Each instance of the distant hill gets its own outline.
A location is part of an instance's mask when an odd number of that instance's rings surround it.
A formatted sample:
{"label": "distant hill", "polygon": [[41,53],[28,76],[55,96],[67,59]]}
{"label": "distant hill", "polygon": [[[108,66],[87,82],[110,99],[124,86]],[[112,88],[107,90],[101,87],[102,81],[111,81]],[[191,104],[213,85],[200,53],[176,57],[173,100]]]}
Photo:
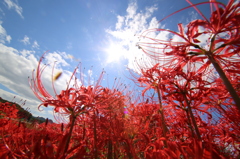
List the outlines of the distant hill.
{"label": "distant hill", "polygon": [[[46,119],[42,117],[36,117],[32,115],[29,111],[23,108],[18,104],[14,102],[11,102],[0,97],[0,103],[6,103],[6,102],[10,103],[15,104],[18,110],[18,118],[21,119],[26,120],[30,122],[36,121],[34,122],[42,123],[46,121]],[[52,123],[54,122],[50,119],[48,119],[49,124],[50,123]]]}

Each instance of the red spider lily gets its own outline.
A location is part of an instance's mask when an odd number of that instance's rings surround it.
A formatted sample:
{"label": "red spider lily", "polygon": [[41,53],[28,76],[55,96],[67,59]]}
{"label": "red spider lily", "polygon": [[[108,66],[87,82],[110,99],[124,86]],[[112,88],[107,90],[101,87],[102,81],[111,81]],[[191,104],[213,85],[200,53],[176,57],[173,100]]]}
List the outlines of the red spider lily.
{"label": "red spider lily", "polygon": [[0,116],[2,117],[6,117],[17,118],[17,115],[18,111],[15,104],[9,103],[10,102],[6,102],[4,103],[0,103]]}
{"label": "red spider lily", "polygon": [[79,115],[85,113],[94,107],[94,105],[96,102],[97,95],[96,93],[101,90],[104,89],[98,85],[100,84],[100,83],[103,77],[103,71],[95,86],[84,86],[83,83],[84,83],[83,78],[80,85],[78,83],[77,79],[75,78],[73,87],[69,87],[70,83],[75,75],[77,70],[77,68],[74,70],[72,75],[67,86],[66,90],[62,90],[60,94],[58,96],[55,89],[54,84],[52,84],[54,93],[56,97],[53,97],[45,88],[42,82],[41,77],[43,72],[46,67],[41,65],[43,58],[44,55],[40,58],[39,63],[36,72],[36,76],[33,74],[31,82],[29,81],[31,87],[33,91],[37,98],[41,100],[43,103],[39,106],[43,106],[42,105],[46,107],[49,105],[54,106],[54,111],[59,112],[59,113],[69,115],[70,123],[69,133],[66,134],[66,139],[63,140],[64,142],[65,147],[63,149],[63,155],[67,152],[70,141],[70,140],[76,119]]}
{"label": "red spider lily", "polygon": [[[113,154],[118,153],[117,150],[118,148],[115,148],[112,143],[114,143],[118,144],[119,142],[119,138],[125,138],[123,134],[124,134],[125,128],[125,121],[124,108],[126,100],[124,94],[123,96],[124,89],[126,89],[124,85],[122,88],[119,85],[118,89],[114,89],[112,90],[108,88],[104,88],[102,91],[98,92],[98,94],[95,99],[96,99],[96,104],[95,102],[93,113],[92,111],[90,117],[93,121],[90,125],[90,127],[94,130],[92,136],[93,134],[94,146],[94,156],[96,157],[100,155],[99,150],[101,150],[105,153],[107,151],[108,155],[109,156],[113,156]],[[104,150],[106,148],[103,148],[107,146],[106,150]],[[119,149],[121,147],[119,144]]]}
{"label": "red spider lily", "polygon": [[53,90],[55,94],[54,98],[45,88],[42,82],[41,77],[43,72],[46,67],[41,65],[43,58],[44,55],[40,58],[39,63],[36,72],[36,77],[33,73],[32,78],[31,82],[30,80],[29,82],[32,89],[37,98],[41,100],[43,103],[39,106],[43,106],[47,107],[49,105],[54,106],[56,112],[62,111],[67,114],[71,114],[71,112],[73,112],[77,114],[84,112],[84,109],[88,109],[85,107],[91,108],[92,104],[90,103],[93,101],[94,93],[98,90],[100,86],[99,85],[103,77],[103,71],[95,86],[85,86],[83,85],[84,81],[79,81],[82,83],[79,85],[76,78],[73,82],[74,82],[74,86],[69,88],[70,83],[73,79],[75,75],[78,68],[76,68],[73,72],[68,84],[66,90],[62,90],[60,94],[57,94],[53,83]]}
{"label": "red spider lily", "polygon": [[[183,68],[179,67],[171,68],[165,68],[160,66],[160,64],[155,64],[152,68],[146,69],[141,69],[142,74],[139,78],[135,77],[138,81],[137,82],[140,86],[146,88],[142,91],[142,95],[145,95],[148,90],[152,89],[157,90],[157,88],[162,92],[161,99],[157,101],[163,103],[164,112],[166,116],[166,124],[170,130],[162,142],[166,142],[169,146],[169,140],[173,140],[176,142],[191,142],[194,137],[214,145],[219,145],[219,143],[214,143],[212,138],[209,142],[207,135],[214,135],[207,131],[213,131],[217,127],[209,127],[211,124],[211,120],[213,117],[213,113],[219,113],[215,110],[209,111],[216,107],[208,103],[223,95],[229,99],[229,95],[214,85],[215,81],[213,77],[207,77],[208,72],[204,71],[206,75],[197,72],[198,67],[188,64]],[[146,149],[146,155],[150,158],[168,157],[173,158],[180,155],[184,155],[184,151],[182,149],[178,150],[178,154],[172,154],[171,151],[176,152],[175,148],[163,148],[156,143],[158,146],[154,148],[154,144],[150,142],[150,138],[155,138],[156,141],[162,134],[158,134],[155,127],[150,126],[155,122],[155,124],[160,124],[156,122],[162,119],[155,113],[151,112],[146,119],[144,114],[148,114],[153,107],[150,103],[153,102],[148,100],[154,98],[152,97],[142,103],[142,106],[135,108],[132,116],[136,116],[138,111],[137,110],[143,114],[139,114],[139,120],[144,130],[141,129],[138,136],[148,145],[150,149]],[[205,153],[199,155],[199,158],[205,158],[204,156],[210,156],[206,158],[211,158],[211,156],[218,156],[218,150],[214,149],[214,150],[205,149],[200,151]],[[190,148],[185,156],[187,158],[195,154]],[[155,133],[149,133],[148,125]],[[207,114],[203,118],[201,114]],[[210,121],[206,122],[206,117]],[[168,109],[172,106],[173,110]],[[220,97],[223,101],[224,97]],[[144,107],[148,105],[148,108]],[[153,156],[154,153],[157,156]],[[148,151],[153,150],[155,151]]]}
{"label": "red spider lily", "polygon": [[17,117],[18,110],[17,109],[15,105],[16,104],[12,104],[8,102],[4,102],[6,103],[0,103],[0,127],[2,127],[3,126],[8,124],[6,123],[8,123],[10,119],[16,119]]}
{"label": "red spider lily", "polygon": [[[202,13],[198,11],[203,17],[203,20],[195,20],[188,24],[185,32],[182,24],[179,24],[179,32],[176,32],[164,29],[155,29],[149,30],[142,34],[142,37],[148,38],[151,42],[145,43],[140,41],[139,46],[153,61],[149,63],[151,67],[147,66],[150,61],[145,61],[137,65],[138,74],[140,72],[140,77],[135,76],[135,82],[141,87],[145,87],[141,94],[148,98],[142,105],[149,105],[149,108],[143,110],[144,106],[136,107],[135,112],[131,112],[133,121],[141,121],[143,127],[146,131],[139,129],[140,133],[136,135],[145,142],[145,157],[152,158],[176,158],[181,156],[185,158],[217,158],[222,157],[223,151],[229,151],[223,148],[227,141],[230,147],[236,147],[236,138],[229,137],[222,142],[223,137],[217,136],[221,133],[221,129],[225,129],[223,125],[230,125],[227,131],[231,129],[233,134],[238,134],[238,120],[234,119],[234,115],[238,116],[237,107],[232,109],[233,99],[238,107],[239,97],[235,98],[234,93],[239,93],[238,85],[239,61],[238,57],[239,43],[238,37],[239,23],[235,21],[239,16],[239,5],[230,0],[227,6],[215,1],[205,2],[190,6],[195,7],[201,4],[211,4],[212,12],[212,17],[221,15],[229,18],[224,22],[229,23],[233,22],[238,27],[230,26],[229,28],[220,26],[221,17],[214,21],[214,18],[208,19],[204,17]],[[150,119],[156,122],[160,118],[155,114],[149,115],[149,122],[144,115],[154,106],[150,106],[149,99],[152,104],[154,95],[146,96],[147,92],[152,89],[157,93],[159,98],[157,103],[163,106],[164,110],[166,124],[169,130],[165,138],[161,138],[162,134],[152,133],[146,128],[152,124]],[[166,31],[182,39],[180,42],[169,40],[155,39],[147,36],[148,33],[153,31]],[[213,68],[208,66],[212,64],[225,84],[226,88],[221,84],[217,83]],[[200,40],[202,35],[209,36],[208,42],[209,46],[205,48],[201,46]],[[136,108],[143,114],[136,116]],[[170,146],[169,141],[174,141],[175,147]],[[164,53],[157,53],[156,50],[162,49]],[[220,118],[223,124],[218,128]],[[231,85],[236,89],[232,90],[229,85],[229,80]],[[219,7],[225,8],[223,15],[222,13],[223,9]],[[236,152],[235,155],[239,154],[235,148]],[[162,126],[160,132],[164,130]],[[215,12],[212,8],[215,7]],[[172,110],[167,108],[172,107]],[[150,127],[154,130],[157,129]]]}
{"label": "red spider lily", "polygon": [[[213,139],[203,138],[204,142],[200,141],[195,138],[191,138],[190,135],[184,140],[180,141],[176,140],[177,135],[174,131],[169,137],[168,135],[168,139],[161,137],[161,133],[159,133],[159,129],[155,129],[158,127],[159,128],[156,124],[162,123],[161,122],[157,122],[161,117],[156,112],[158,108],[157,104],[155,104],[155,109],[153,105],[144,103],[144,104],[135,107],[135,111],[130,113],[133,117],[132,120],[137,121],[137,120],[140,122],[136,122],[136,125],[140,125],[139,130],[135,131],[136,135],[134,135],[133,139],[136,143],[135,151],[136,149],[137,151],[139,146],[140,150],[144,149],[144,158],[180,158],[181,156],[185,158],[218,158],[220,157],[225,158],[220,154],[218,149],[214,147]],[[164,141],[168,142],[167,143],[168,147],[167,149],[164,145]],[[211,130],[220,130],[215,127]],[[155,114],[159,116],[158,118],[159,119],[155,118]],[[170,126],[172,122],[167,120]],[[173,128],[176,129],[176,127]]]}
{"label": "red spider lily", "polygon": [[[142,92],[143,96],[147,90],[150,89],[154,89],[154,91],[156,91],[158,97],[159,105],[160,107],[159,112],[161,115],[162,128],[163,132],[163,137],[166,137],[166,134],[168,130],[166,124],[165,118],[163,105],[162,102],[162,95],[165,85],[163,81],[165,77],[164,72],[159,70],[158,68],[159,64],[156,64],[155,66],[148,70],[146,72],[142,70],[143,77],[141,77],[137,80],[141,83],[145,83],[144,84],[148,85]],[[165,146],[167,147],[167,143],[164,141],[165,142]]]}
{"label": "red spider lily", "polygon": [[[59,128],[61,126],[54,124],[48,124],[48,127],[44,123],[40,125],[23,122],[19,124],[16,124],[16,121],[10,123],[6,128],[6,126],[1,130],[1,134],[2,138],[0,144],[1,148],[0,157],[5,158],[9,157],[12,158],[66,158],[70,158],[77,153],[73,151],[80,150],[81,144],[73,145],[67,152],[67,156],[63,153],[66,140],[68,137],[68,133],[63,135]],[[7,133],[7,135],[4,134]],[[69,144],[72,145],[72,143]]]}
{"label": "red spider lily", "polygon": [[[162,98],[166,99],[172,92],[187,91],[185,90],[190,88],[182,88],[180,88],[186,86],[189,87],[189,85],[188,84],[178,85],[178,83],[172,81],[177,78],[176,77],[175,73],[179,72],[178,70],[174,69],[174,70],[169,72],[169,69],[168,71],[164,71],[164,67],[161,72],[159,68],[158,69],[159,63],[152,68],[148,70],[145,73],[143,70],[142,74],[144,75],[137,80],[141,83],[144,83],[148,85],[149,85],[143,92],[144,94],[147,89],[152,88],[156,90],[158,90],[159,101],[161,106],[160,109],[163,109],[162,104]],[[170,100],[170,102],[174,103],[175,106],[176,104],[176,100],[178,101],[181,99],[180,103],[185,101],[183,97],[175,95],[174,96],[174,97],[178,97],[180,98]],[[187,116],[188,114],[189,123],[191,126],[190,121],[189,113],[193,111],[189,110],[188,109]],[[175,86],[177,86],[177,88],[180,86],[179,90],[175,90],[171,89]],[[189,105],[185,107],[189,109],[191,109],[192,108]],[[184,78],[186,75],[182,72],[181,76],[182,75],[185,75]],[[166,131],[164,134],[164,137],[166,137]],[[198,131],[198,136],[200,139],[200,135]],[[162,93],[161,94],[163,95],[160,95],[160,89]],[[193,116],[191,113],[191,118],[193,118]],[[186,98],[187,102],[188,103],[189,102]],[[193,131],[193,128],[190,129]],[[164,121],[163,125],[165,123]],[[162,120],[163,121],[166,119]],[[167,92],[167,96],[166,94]]]}
{"label": "red spider lily", "polygon": [[[136,96],[124,85],[116,79],[112,88],[104,87],[100,84],[103,78],[103,72],[95,85],[85,85],[81,75],[79,81],[76,77],[77,69],[73,72],[66,89],[57,94],[53,83],[54,97],[46,89],[41,78],[47,66],[42,65],[43,57],[41,57],[36,73],[29,82],[34,93],[42,102],[41,106],[54,106],[56,112],[64,116],[55,116],[60,118],[65,116],[69,117],[69,124],[51,124],[47,122],[42,124],[23,122],[11,119],[0,126],[0,158],[55,158],[59,159],[70,158],[132,158],[136,159],[141,158],[151,159],[166,158],[187,158],[200,159],[223,158],[237,158],[240,153],[239,149],[240,119],[237,107],[233,107],[233,99],[219,77],[213,74],[213,68],[208,67],[213,60],[217,61],[238,94],[240,89],[239,80],[240,66],[236,57],[239,50],[237,37],[233,37],[239,30],[233,25],[238,25],[235,12],[239,10],[231,0],[227,6],[215,1],[205,2],[189,6],[194,8],[201,4],[210,4],[212,9],[212,16],[209,20],[198,10],[203,19],[190,22],[185,33],[183,25],[179,24],[179,32],[168,31],[181,38],[183,42],[175,42],[153,39],[158,48],[163,46],[164,54],[149,54],[155,61],[143,61],[146,63],[136,63],[140,76],[135,76],[135,82],[142,88],[140,92],[142,96]],[[200,45],[199,39],[200,35],[210,35],[209,48],[205,49]],[[16,117],[5,106],[0,105],[1,117]],[[141,46],[146,53],[153,51],[154,47],[150,48],[142,42]],[[60,73],[53,77],[53,82],[60,77]],[[224,22],[216,18],[222,17]],[[155,58],[165,58],[162,61]],[[74,85],[70,85],[71,81]]]}
{"label": "red spider lily", "polygon": [[165,81],[166,87],[166,98],[171,98],[171,100],[166,101],[173,106],[176,106],[186,111],[189,126],[194,136],[193,128],[199,140],[201,138],[200,135],[199,129],[198,129],[195,117],[194,117],[192,109],[196,109],[202,112],[209,114],[208,111],[209,107],[203,107],[202,109],[202,106],[205,101],[205,97],[210,94],[210,82],[202,80],[202,75],[192,71],[188,70],[186,74],[182,69],[168,73],[170,74],[169,78],[171,79]]}
{"label": "red spider lily", "polygon": [[[239,34],[240,24],[239,20],[240,14],[239,7],[240,9],[240,3],[234,3],[234,0],[229,0],[229,4],[225,5],[214,0],[197,4],[193,4],[188,0],[191,5],[190,7],[194,7],[203,18],[204,19],[198,19],[191,22],[186,26],[186,32],[185,32],[182,24],[178,24],[179,32],[175,32],[170,30],[164,29],[155,29],[147,30],[142,36],[151,40],[152,42],[145,43],[140,41],[139,46],[140,48],[151,57],[155,59],[164,59],[183,67],[188,63],[197,62],[202,65],[197,72],[203,72],[211,63],[215,69],[218,73],[232,97],[238,109],[240,110],[240,99],[236,91],[232,85],[231,80],[229,80],[228,73],[239,72],[239,38],[240,38]],[[171,34],[176,37],[182,38],[182,42],[178,42],[171,40],[167,40],[155,39],[147,36],[147,34],[154,31],[162,31],[167,32]],[[201,4],[205,4],[210,3],[212,13],[209,21],[196,7]],[[208,41],[208,49],[201,46],[200,36],[204,35],[209,36]],[[157,53],[154,49],[162,49],[164,53]],[[187,8],[181,9],[183,10]]]}
{"label": "red spider lily", "polygon": [[[121,84],[115,80],[113,88],[111,89],[100,86],[103,76],[103,71],[98,80],[94,86],[91,85],[87,86],[83,85],[84,81],[81,78],[80,85],[76,78],[72,87],[68,84],[66,90],[61,91],[61,93],[57,94],[53,84],[53,89],[55,93],[55,97],[52,96],[44,87],[42,83],[41,77],[46,67],[41,65],[43,59],[43,55],[39,62],[35,75],[30,83],[32,89],[34,93],[42,102],[41,106],[53,106],[55,107],[54,111],[59,113],[69,115],[70,122],[68,128],[68,132],[64,137],[62,141],[62,147],[58,149],[58,155],[64,155],[68,152],[74,148],[68,148],[73,141],[69,140],[75,136],[76,124],[83,123],[82,119],[87,118],[92,120],[87,122],[89,122],[93,131],[91,137],[93,144],[93,148],[91,148],[93,156],[96,158],[100,155],[99,150],[100,148],[98,144],[101,142],[106,141],[106,137],[101,139],[97,134],[104,133],[103,128],[99,132],[99,126],[109,127],[109,130],[116,133],[116,134],[108,137],[108,141],[115,142],[114,136],[121,135],[118,131],[118,134],[113,126],[113,122],[119,121],[124,118],[123,109],[125,105],[125,98],[123,94],[127,88],[126,86]],[[112,125],[107,125],[98,119],[99,117],[108,119]],[[77,70],[76,68],[73,73],[69,82],[76,76],[75,74]],[[87,113],[87,116],[83,115]],[[84,128],[84,132],[87,130]],[[109,150],[111,149],[109,146]]]}

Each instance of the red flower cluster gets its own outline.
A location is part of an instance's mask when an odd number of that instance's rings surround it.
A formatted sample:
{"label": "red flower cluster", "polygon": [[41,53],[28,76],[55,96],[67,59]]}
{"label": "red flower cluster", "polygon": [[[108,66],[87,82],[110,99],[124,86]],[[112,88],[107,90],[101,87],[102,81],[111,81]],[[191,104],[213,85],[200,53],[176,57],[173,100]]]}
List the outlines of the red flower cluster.
{"label": "red flower cluster", "polygon": [[[220,77],[235,103],[240,113],[240,99],[234,85],[238,84],[234,80],[234,74],[239,74],[240,61],[239,60],[239,40],[240,24],[239,20],[240,12],[240,3],[234,3],[234,0],[230,0],[226,6],[223,4],[214,0],[207,2],[197,4],[193,4],[188,0],[192,7],[196,9],[203,19],[198,19],[191,22],[184,28],[182,24],[178,24],[179,32],[175,32],[170,30],[160,28],[148,30],[144,33],[141,36],[152,41],[147,43],[141,42],[138,44],[140,48],[152,58],[160,61],[169,60],[170,64],[175,64],[182,68],[188,63],[192,64],[196,63],[202,66],[195,70],[199,73],[203,73],[210,68],[211,64]],[[182,42],[175,41],[172,39],[168,40],[160,39],[156,39],[146,36],[151,32],[155,32],[157,31],[166,32],[170,33],[174,37],[180,38]],[[201,11],[197,9],[197,5],[209,3],[212,11],[210,19],[207,19]],[[208,37],[207,42],[201,41],[201,36]],[[154,50],[162,50],[162,52],[157,52]],[[168,64],[164,63],[165,67]]]}
{"label": "red flower cluster", "polygon": [[[176,159],[180,158],[207,159],[230,158],[240,158],[240,114],[239,97],[240,91],[239,86],[240,74],[239,59],[239,4],[232,0],[226,5],[214,0],[197,4],[193,4],[188,0],[192,7],[196,9],[203,18],[190,22],[185,28],[179,23],[179,32],[162,29],[153,29],[145,32],[162,31],[168,32],[182,39],[181,42],[172,40],[154,39],[145,34],[141,35],[153,41],[146,43],[139,43],[139,47],[157,63],[152,63],[152,67],[146,68],[147,62],[137,63],[139,75],[132,72],[136,84],[143,88],[139,96],[115,79],[115,85],[111,88],[102,86],[103,72],[94,85],[85,85],[81,78],[75,78],[77,69],[74,70],[66,89],[57,94],[53,83],[53,90],[55,96],[50,95],[43,85],[41,77],[47,65],[42,65],[43,56],[40,60],[37,69],[30,82],[31,87],[36,97],[42,101],[41,106],[53,106],[55,112],[69,118],[68,123],[56,124],[51,124],[47,122],[42,124],[23,122],[15,118],[16,111],[6,103],[0,105],[0,117],[1,123],[0,132],[0,158],[54,158],[58,159],[71,158],[100,158],[157,159],[161,158]],[[196,6],[210,3],[211,16],[208,20]],[[203,35],[208,37],[207,46],[200,40]],[[156,53],[156,48],[163,51]],[[57,74],[56,79],[61,75]],[[7,122],[1,122],[7,119]]]}

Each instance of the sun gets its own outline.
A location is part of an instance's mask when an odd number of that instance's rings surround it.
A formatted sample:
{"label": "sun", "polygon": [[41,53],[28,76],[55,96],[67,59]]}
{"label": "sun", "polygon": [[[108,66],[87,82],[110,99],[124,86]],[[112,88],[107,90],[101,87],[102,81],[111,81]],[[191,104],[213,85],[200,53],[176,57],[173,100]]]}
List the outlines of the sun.
{"label": "sun", "polygon": [[105,49],[106,55],[107,53],[107,58],[106,62],[109,63],[120,62],[121,58],[123,58],[126,52],[126,51],[120,43],[116,42],[110,42],[109,46]]}

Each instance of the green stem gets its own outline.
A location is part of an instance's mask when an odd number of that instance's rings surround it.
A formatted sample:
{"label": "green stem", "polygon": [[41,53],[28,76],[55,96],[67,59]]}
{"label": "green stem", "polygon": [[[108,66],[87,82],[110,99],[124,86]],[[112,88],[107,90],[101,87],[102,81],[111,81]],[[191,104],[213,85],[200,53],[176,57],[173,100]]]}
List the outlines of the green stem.
{"label": "green stem", "polygon": [[71,119],[70,123],[71,121],[71,124],[68,136],[65,146],[64,151],[63,155],[64,154],[67,152],[68,148],[72,133],[76,118],[77,117],[73,114],[72,114],[70,119]]}
{"label": "green stem", "polygon": [[110,138],[109,137],[108,144],[108,154],[107,159],[112,159],[113,158],[112,153],[112,142]]}
{"label": "green stem", "polygon": [[193,129],[190,118],[188,111],[188,109],[185,110],[185,111],[187,115],[188,124],[190,128],[192,135],[192,137],[195,137],[194,129]]}
{"label": "green stem", "polygon": [[[161,95],[160,91],[158,87],[156,87],[157,92],[158,96],[159,103],[160,109],[159,110],[161,117],[162,126],[163,132],[163,137],[166,138],[167,128],[164,115],[162,103],[161,99]],[[167,149],[168,146],[167,142],[168,141],[164,140],[164,145]]]}
{"label": "green stem", "polygon": [[206,54],[208,58],[213,65],[216,71],[217,71],[225,86],[232,97],[235,103],[238,110],[240,111],[240,99],[236,91],[233,87],[231,83],[227,77],[223,70],[218,63],[214,58],[212,55],[212,52],[208,51],[210,52],[206,52]]}
{"label": "green stem", "polygon": [[201,137],[197,124],[194,116],[190,105],[185,93],[183,92],[184,99],[187,105],[188,112],[189,112],[191,119],[193,125],[198,139],[199,139],[200,141]]}
{"label": "green stem", "polygon": [[97,136],[96,123],[96,113],[94,109],[94,117],[93,115],[94,127],[93,129],[94,133],[94,155],[95,159],[99,158],[98,157],[97,146]]}

